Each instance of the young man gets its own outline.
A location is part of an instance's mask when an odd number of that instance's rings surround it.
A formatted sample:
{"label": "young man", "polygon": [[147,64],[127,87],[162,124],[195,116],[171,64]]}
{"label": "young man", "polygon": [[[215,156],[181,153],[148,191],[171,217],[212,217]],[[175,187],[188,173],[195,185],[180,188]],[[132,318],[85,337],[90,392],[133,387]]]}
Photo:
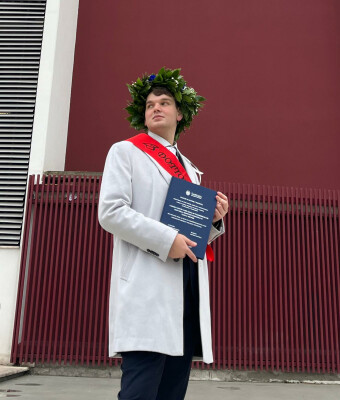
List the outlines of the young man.
{"label": "young man", "polygon": [[[122,378],[119,399],[172,400],[184,399],[188,383],[192,358],[197,355],[203,357],[205,363],[213,362],[212,354],[207,260],[197,260],[191,249],[195,243],[174,229],[159,222],[172,175],[187,173],[193,183],[200,184],[200,171],[178,151],[177,140],[181,131],[190,126],[192,119],[202,105],[203,98],[187,86],[179,71],[162,68],[157,75],[145,76],[128,86],[133,100],[126,109],[130,114],[129,120],[135,129],[146,129],[148,133],[114,144],[108,154],[103,175],[99,204],[99,220],[102,227],[114,235],[114,245],[110,297],[109,336],[109,355],[113,356],[120,352],[122,356]],[[216,208],[209,238],[209,243],[224,232],[223,219],[228,210],[228,201],[225,195],[218,191]],[[166,156],[167,165],[161,165],[160,160],[153,156],[152,152]]]}

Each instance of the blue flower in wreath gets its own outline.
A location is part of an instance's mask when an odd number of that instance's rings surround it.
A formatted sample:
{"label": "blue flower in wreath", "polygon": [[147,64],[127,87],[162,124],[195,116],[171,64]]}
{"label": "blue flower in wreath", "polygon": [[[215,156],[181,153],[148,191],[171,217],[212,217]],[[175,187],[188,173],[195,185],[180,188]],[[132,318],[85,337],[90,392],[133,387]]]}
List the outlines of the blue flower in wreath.
{"label": "blue flower in wreath", "polygon": [[148,82],[152,82],[156,77],[157,76],[153,74],[151,75],[150,76],[148,80],[150,81]]}

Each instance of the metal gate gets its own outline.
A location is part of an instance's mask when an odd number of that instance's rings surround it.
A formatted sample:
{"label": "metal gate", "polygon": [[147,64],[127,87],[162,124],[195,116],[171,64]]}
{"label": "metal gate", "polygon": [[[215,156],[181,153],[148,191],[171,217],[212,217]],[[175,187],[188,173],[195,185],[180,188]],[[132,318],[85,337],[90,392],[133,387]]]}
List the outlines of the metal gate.
{"label": "metal gate", "polygon": [[[213,245],[216,260],[209,266],[212,312],[214,364],[209,367],[200,362],[193,362],[194,367],[205,368],[254,369],[319,372],[340,372],[339,334],[340,330],[339,191],[202,182],[204,185],[226,193],[230,201],[230,210],[226,218],[226,234],[217,239]],[[97,206],[101,178],[93,176],[80,177],[64,175],[58,176],[30,177],[27,200],[25,225],[11,363],[37,362],[107,365],[118,364],[118,360],[108,358],[108,301],[112,247],[112,236],[100,228],[97,219]]]}

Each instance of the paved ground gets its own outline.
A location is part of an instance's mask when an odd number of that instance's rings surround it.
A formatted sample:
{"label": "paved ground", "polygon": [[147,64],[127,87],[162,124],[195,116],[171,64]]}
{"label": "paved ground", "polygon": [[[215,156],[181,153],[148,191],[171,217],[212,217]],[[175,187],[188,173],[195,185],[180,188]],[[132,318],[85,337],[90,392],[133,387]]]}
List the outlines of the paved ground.
{"label": "paved ground", "polygon": [[12,376],[16,376],[18,377],[28,372],[29,368],[27,367],[17,367],[2,365],[0,365],[0,382],[7,380],[8,378]]}
{"label": "paved ground", "polygon": [[[21,377],[8,380],[0,383],[0,398],[18,398],[18,400],[93,400],[115,400],[118,392],[120,383],[119,379],[101,378],[37,376],[38,375],[26,375]],[[190,381],[186,400],[282,400],[321,400],[340,400],[340,385],[332,384],[297,384],[232,382]]]}

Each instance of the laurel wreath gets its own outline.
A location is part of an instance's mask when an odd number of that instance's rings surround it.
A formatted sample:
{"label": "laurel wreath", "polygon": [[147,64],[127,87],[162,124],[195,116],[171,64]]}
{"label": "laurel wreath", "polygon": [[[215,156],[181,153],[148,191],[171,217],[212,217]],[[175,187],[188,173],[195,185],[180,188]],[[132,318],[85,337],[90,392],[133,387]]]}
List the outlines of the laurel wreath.
{"label": "laurel wreath", "polygon": [[164,67],[156,74],[148,75],[144,75],[131,84],[127,84],[132,100],[125,109],[129,114],[127,119],[132,127],[138,130],[146,130],[148,129],[145,125],[145,110],[146,100],[153,87],[164,87],[168,89],[175,99],[176,104],[183,116],[183,118],[178,122],[175,135],[175,141],[177,141],[181,132],[190,127],[194,115],[198,113],[199,109],[203,107],[203,102],[205,98],[197,94],[193,88],[187,86],[186,82],[180,74],[180,69],[171,70]]}

